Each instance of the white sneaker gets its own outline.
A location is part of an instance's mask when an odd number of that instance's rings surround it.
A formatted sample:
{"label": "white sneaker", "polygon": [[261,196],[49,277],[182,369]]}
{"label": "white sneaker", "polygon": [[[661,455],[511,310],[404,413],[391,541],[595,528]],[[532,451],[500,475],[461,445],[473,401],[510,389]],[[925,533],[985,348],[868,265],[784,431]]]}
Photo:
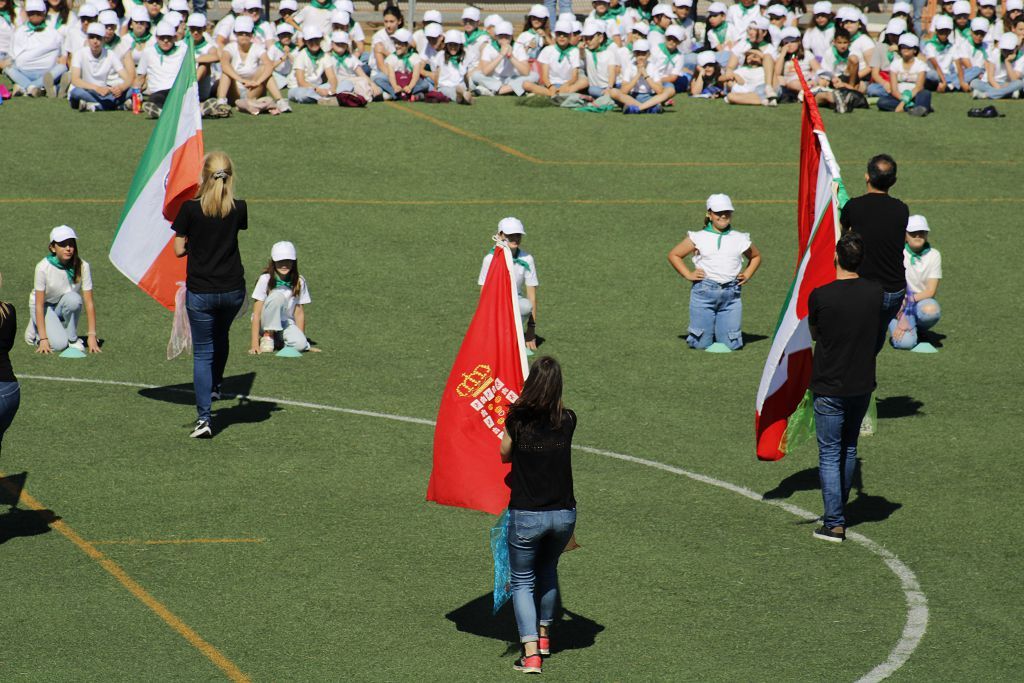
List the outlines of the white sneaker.
{"label": "white sneaker", "polygon": [[35,324],[30,320],[25,330],[24,337],[25,343],[31,346],[35,346],[37,342],[37,330]]}
{"label": "white sneaker", "polygon": [[265,335],[261,337],[259,347],[260,353],[273,353],[275,349],[274,338],[271,336],[267,336]]}
{"label": "white sneaker", "polygon": [[287,100],[282,98],[282,99],[277,100],[276,105],[280,113],[289,113],[293,111],[289,104]]}
{"label": "white sneaker", "polygon": [[189,435],[190,438],[208,439],[213,437],[211,425],[210,425],[209,421],[197,420],[192,431]]}
{"label": "white sneaker", "polygon": [[69,343],[68,348],[76,349],[81,352],[85,352],[85,342],[80,338],[73,342]]}

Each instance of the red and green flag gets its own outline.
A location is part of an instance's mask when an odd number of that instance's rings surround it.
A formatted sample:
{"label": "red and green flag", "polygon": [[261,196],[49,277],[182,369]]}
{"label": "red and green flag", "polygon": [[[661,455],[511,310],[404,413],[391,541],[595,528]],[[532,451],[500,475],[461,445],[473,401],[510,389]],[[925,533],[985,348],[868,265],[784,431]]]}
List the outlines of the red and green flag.
{"label": "red and green flag", "polygon": [[840,173],[831,150],[817,106],[798,64],[794,61],[804,92],[798,203],[798,254],[796,274],[783,304],[756,398],[755,432],[757,457],[762,460],[780,460],[785,454],[798,423],[807,428],[810,406],[804,399],[808,390],[812,368],[812,342],[807,320],[809,295],[814,289],[835,280],[834,254],[839,234],[837,187],[841,186]]}

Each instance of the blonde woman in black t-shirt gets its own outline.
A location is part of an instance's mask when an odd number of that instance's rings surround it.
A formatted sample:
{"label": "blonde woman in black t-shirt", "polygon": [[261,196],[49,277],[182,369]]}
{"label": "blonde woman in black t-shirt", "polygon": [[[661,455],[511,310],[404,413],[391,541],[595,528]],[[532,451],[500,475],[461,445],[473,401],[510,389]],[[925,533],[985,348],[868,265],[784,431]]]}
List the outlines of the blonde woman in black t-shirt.
{"label": "blonde woman in black t-shirt", "polygon": [[559,363],[553,357],[543,356],[534,363],[520,396],[509,412],[500,449],[503,462],[511,463],[508,542],[513,607],[523,651],[513,668],[524,672],[541,673],[542,656],[550,653],[550,630],[557,602],[557,564],[574,531],[576,514],[571,463],[571,444],[576,422],[576,414],[562,405],[562,375]]}

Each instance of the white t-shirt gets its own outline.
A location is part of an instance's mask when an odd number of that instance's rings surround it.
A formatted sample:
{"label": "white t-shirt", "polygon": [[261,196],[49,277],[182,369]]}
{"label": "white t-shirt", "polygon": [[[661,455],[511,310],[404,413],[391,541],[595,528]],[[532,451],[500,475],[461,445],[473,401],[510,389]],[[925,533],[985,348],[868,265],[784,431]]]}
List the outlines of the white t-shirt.
{"label": "white t-shirt", "polygon": [[243,55],[237,42],[227,44],[223,49],[229,56],[231,65],[241,78],[246,79],[251,78],[257,74],[261,68],[261,59],[265,52],[263,46],[252,43],[247,54]]}
{"label": "white t-shirt", "polygon": [[292,56],[293,72],[303,74],[307,83],[313,86],[320,85],[324,80],[324,76],[325,70],[329,63],[325,58],[328,55],[322,50],[316,56],[315,60],[306,47],[297,52],[293,51]]}
{"label": "white t-shirt", "polygon": [[713,233],[706,230],[687,232],[688,236],[697,249],[692,258],[694,267],[704,270],[707,279],[720,284],[725,284],[734,280],[742,270],[743,255],[752,245],[749,234],[732,229],[722,235],[716,231]]}
{"label": "white t-shirt", "polygon": [[614,83],[609,83],[609,72],[611,67],[619,65],[619,52],[609,43],[604,44],[609,46],[602,51],[596,52],[586,49],[584,58],[586,74],[590,85],[602,89],[614,86]]}
{"label": "white t-shirt", "polygon": [[737,82],[732,87],[731,92],[739,94],[756,92],[758,86],[765,86],[765,76],[763,66],[739,66],[734,71],[735,75],[742,79],[742,83]]}
{"label": "white t-shirt", "polygon": [[53,29],[48,27],[41,31],[34,31],[23,25],[16,30],[12,41],[11,56],[16,67],[23,70],[48,70],[54,67],[62,53],[63,40],[60,34]]}
{"label": "white t-shirt", "polygon": [[941,255],[939,251],[933,248],[929,249],[924,255],[913,259],[915,263],[911,263],[911,256],[905,247],[904,252],[904,265],[906,273],[906,281],[911,292],[916,293],[923,291],[927,286],[928,279],[942,279],[941,260]]}
{"label": "white t-shirt", "polygon": [[72,31],[68,31],[64,36],[62,48],[64,54],[73,55],[81,48],[85,46],[87,42],[87,36],[80,28]]}
{"label": "white t-shirt", "polygon": [[146,94],[167,90],[171,88],[184,58],[187,47],[182,43],[176,43],[169,54],[162,54],[155,43],[147,46],[144,50],[138,66],[138,74],[146,77]]}
{"label": "white t-shirt", "polygon": [[94,57],[89,47],[82,47],[72,55],[71,68],[80,68],[80,78],[87,83],[99,85],[106,85],[109,81],[111,74],[115,74],[122,69],[122,64],[113,53],[103,46],[98,57]]}
{"label": "white t-shirt", "polygon": [[229,13],[219,20],[214,27],[213,35],[223,39],[228,42],[231,42],[233,38],[233,28],[235,17],[234,15]]}
{"label": "white t-shirt", "polygon": [[821,59],[821,73],[829,74],[833,76],[839,76],[846,73],[849,56],[852,55],[852,50],[848,50],[846,58],[837,56],[837,52],[834,46],[830,46]]}
{"label": "white t-shirt", "polygon": [[811,52],[814,56],[820,60],[823,56],[831,47],[834,34],[834,27],[822,30],[815,26],[805,31],[802,41],[805,51]]}
{"label": "white t-shirt", "polygon": [[909,66],[904,64],[902,58],[897,55],[892,61],[889,66],[890,82],[895,83],[898,91],[894,96],[899,98],[904,90],[911,90],[916,86],[919,74],[923,73],[927,73],[928,69],[927,65],[919,59],[915,58]]}
{"label": "white t-shirt", "polygon": [[[286,316],[288,320],[294,320],[294,312],[297,305],[305,305],[311,303],[311,299],[305,278],[299,275],[300,287],[300,294],[297,302],[290,288],[278,287],[273,290],[281,289],[287,293],[287,297]],[[268,273],[264,273],[259,276],[256,282],[252,295],[253,299],[259,301],[265,301],[267,296],[267,288],[271,275]]]}
{"label": "white t-shirt", "polygon": [[522,45],[529,55],[539,56],[539,52],[546,46],[546,41],[542,35],[531,30],[527,30],[519,34],[515,41],[517,45]]}
{"label": "white t-shirt", "polygon": [[343,79],[348,80],[363,78],[362,64],[359,58],[347,52],[343,57],[339,57],[336,53],[332,52],[330,56],[330,62],[339,81]]}
{"label": "white t-shirt", "polygon": [[992,45],[984,40],[980,48],[974,45],[972,41],[964,41],[959,44],[956,58],[969,60],[970,66],[984,69],[990,53],[993,49]]}
{"label": "white t-shirt", "polygon": [[[535,263],[533,256],[521,248],[518,255],[513,258],[513,274],[517,291],[522,295],[525,286],[531,286],[535,287],[539,285]],[[493,252],[489,252],[484,257],[477,285],[483,286],[493,257]]]}
{"label": "white t-shirt", "polygon": [[548,66],[548,76],[552,85],[559,87],[569,82],[573,75],[574,71],[580,68],[581,64],[579,48],[569,45],[564,54],[560,54],[559,48],[555,45],[548,45],[542,49],[538,58],[539,62]]}
{"label": "white t-shirt", "polygon": [[[746,53],[754,48],[748,38],[743,38],[734,44],[732,51],[738,59],[740,64],[742,64]],[[769,42],[762,45],[758,48],[763,54],[777,60],[779,56],[779,52],[775,46]]]}
{"label": "white t-shirt", "polygon": [[319,26],[325,37],[329,37],[331,32],[331,19],[334,9],[323,9],[315,7],[310,4],[300,8],[293,16],[296,22],[299,26]]}
{"label": "white t-shirt", "polygon": [[[622,63],[622,74],[620,80],[623,84],[633,79],[637,72],[637,68],[635,60],[631,59]],[[659,83],[663,78],[665,74],[660,65],[649,60],[647,66],[648,77]],[[654,90],[650,85],[647,79],[639,79],[629,94],[653,94]]]}
{"label": "white t-shirt", "polygon": [[[494,69],[489,76],[505,80],[522,76],[509,58],[503,58]],[[488,43],[482,47],[480,55],[480,62],[491,62],[499,57],[499,52],[492,44]],[[518,44],[512,44],[512,57],[520,61],[526,62],[529,58],[524,47]]]}
{"label": "white t-shirt", "polygon": [[289,46],[289,51],[287,55],[283,49],[275,42],[268,47],[267,52],[268,58],[277,65],[274,72],[285,79],[288,87],[296,87],[293,72],[293,60],[298,48],[294,45]]}
{"label": "white t-shirt", "polygon": [[420,54],[413,52],[407,52],[404,59],[400,57],[395,53],[390,54],[385,60],[385,65],[390,66],[393,71],[397,73],[402,72],[412,73],[416,65],[424,61]]}
{"label": "white t-shirt", "polygon": [[377,67],[377,63],[376,56],[373,49],[378,45],[382,45],[385,57],[389,56],[394,53],[394,45],[390,34],[387,33],[385,29],[381,28],[373,34],[371,39],[370,56],[370,65],[374,76],[381,73]]}
{"label": "white t-shirt", "polygon": [[670,75],[678,77],[682,75],[686,72],[684,64],[684,55],[679,51],[672,53],[668,53],[664,44],[657,47],[652,47],[649,62],[650,65],[656,66],[659,72],[659,78],[661,78],[661,74]]}
{"label": "white t-shirt", "polygon": [[14,34],[16,30],[16,25],[7,19],[6,14],[0,14],[0,54],[10,53]]}
{"label": "white t-shirt", "polygon": [[921,53],[926,59],[936,59],[942,72],[945,74],[949,72],[957,55],[957,51],[951,43],[940,45],[936,39],[931,39],[924,42],[922,46]]}
{"label": "white t-shirt", "polygon": [[756,17],[761,16],[761,11],[758,3],[755,2],[751,7],[747,8],[739,3],[734,4],[727,9],[726,16],[726,20],[730,27],[745,33],[750,22]]}
{"label": "white t-shirt", "polygon": [[66,271],[51,264],[45,257],[35,266],[33,291],[30,297],[30,305],[35,306],[35,291],[43,291],[45,303],[56,304],[65,293],[72,291],[79,294],[83,291],[92,291],[93,287],[91,276],[91,269],[87,261],[81,261],[81,276],[78,282],[71,284]]}
{"label": "white t-shirt", "polygon": [[859,68],[864,68],[867,62],[866,54],[870,51],[874,50],[875,44],[873,40],[865,33],[861,33],[856,39],[852,40],[849,51],[853,55],[857,57],[859,62]]}
{"label": "white t-shirt", "polygon": [[467,73],[467,69],[464,62],[456,64],[449,61],[445,61],[445,54],[438,52],[430,62],[432,72],[437,76],[438,83],[438,87],[456,87],[465,84],[465,80]]}

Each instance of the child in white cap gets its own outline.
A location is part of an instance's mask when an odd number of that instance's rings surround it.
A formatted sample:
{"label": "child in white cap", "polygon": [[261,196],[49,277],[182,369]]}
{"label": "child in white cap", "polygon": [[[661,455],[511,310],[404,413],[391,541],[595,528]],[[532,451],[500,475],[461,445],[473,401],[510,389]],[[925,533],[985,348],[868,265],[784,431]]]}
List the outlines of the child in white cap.
{"label": "child in white cap", "polygon": [[296,249],[292,242],[282,241],[272,245],[270,261],[257,280],[252,295],[254,302],[252,318],[250,354],[270,353],[283,345],[301,352],[313,350],[305,334],[305,305],[311,302],[305,278],[300,275]]}
{"label": "child in white cap", "polygon": [[[91,22],[86,30],[88,35],[87,44],[74,53],[71,61],[69,102],[72,108],[81,111],[114,111],[123,103],[127,92],[131,85],[131,76],[117,57],[103,45],[105,28],[97,22]],[[112,74],[117,77],[116,85],[111,86],[106,85]]]}
{"label": "child in white cap", "polygon": [[13,95],[42,96],[56,96],[56,84],[67,69],[64,63],[63,36],[47,24],[47,8],[44,0],[26,0],[23,8],[28,19],[14,31],[11,43],[10,55],[7,59],[0,62],[6,76],[15,83]]}
{"label": "child in white cap", "polygon": [[663,113],[662,104],[671,98],[675,93],[673,86],[662,82],[664,73],[657,64],[650,59],[650,44],[645,40],[637,40],[632,47],[632,58],[623,65],[620,86],[607,91],[609,96],[623,107],[623,114]]}
{"label": "child in white cap", "polygon": [[483,46],[480,51],[480,58],[475,69],[470,72],[469,81],[474,88],[474,94],[484,96],[513,94],[520,97],[525,94],[524,83],[537,81],[537,73],[531,69],[529,57],[524,46],[513,41],[514,28],[510,21],[501,20],[495,27],[495,39]]}
{"label": "child in white cap", "polygon": [[411,32],[404,28],[399,28],[390,38],[395,50],[384,61],[384,71],[376,76],[373,81],[382,92],[384,99],[395,99],[409,101],[417,101],[425,93],[432,89],[432,84],[424,73],[425,61],[422,56],[413,49]]}
{"label": "child in white cap", "polygon": [[986,39],[990,28],[990,23],[984,17],[976,17],[969,23],[969,40],[961,41],[957,46],[957,52],[955,64],[959,82],[965,92],[971,92],[971,83],[976,79],[985,76],[985,67],[989,53],[994,49],[991,43]]}
{"label": "child in white cap", "polygon": [[516,37],[516,43],[522,45],[530,59],[537,59],[542,49],[553,42],[552,30],[549,24],[551,13],[543,4],[534,4],[529,10],[524,20],[522,32]]}
{"label": "child in white cap", "polygon": [[[47,256],[36,265],[33,291],[30,296],[30,321],[25,332],[25,342],[35,346],[37,353],[47,354],[71,348],[92,353],[100,353],[96,332],[96,316],[90,265],[80,257],[77,245],[77,235],[71,227],[63,225],[51,229]],[[77,323],[84,307],[88,324],[87,345],[77,336]]]}
{"label": "child in white cap", "polygon": [[323,34],[318,25],[303,28],[304,47],[293,58],[293,72],[297,86],[288,89],[288,100],[299,103],[315,103],[324,98],[333,97],[337,90],[337,83],[334,70],[330,64],[331,57],[322,49]]}
{"label": "child in white cap", "polygon": [[913,349],[920,340],[920,333],[933,327],[941,318],[941,309],[935,297],[942,276],[941,267],[941,254],[929,244],[930,229],[926,218],[921,215],[911,215],[908,220],[904,260],[907,282],[907,293],[904,307],[900,314],[889,323],[890,341],[894,348],[905,350]]}
{"label": "child in white cap", "polygon": [[954,23],[951,17],[939,14],[933,21],[934,35],[925,42],[922,47],[923,58],[929,68],[926,77],[926,83],[929,89],[939,92],[960,89],[954,64],[957,52],[953,45],[953,33]]}
{"label": "child in white cap", "polygon": [[[351,53],[351,39],[348,33],[337,29],[331,36],[331,64],[334,69],[339,93],[351,93],[358,97],[364,105],[375,98],[381,95],[380,89],[370,80],[361,61]],[[351,102],[358,104],[360,100],[355,100]]]}
{"label": "child in white cap", "polygon": [[465,35],[462,31],[453,29],[444,33],[444,46],[442,51],[435,55],[430,65],[432,78],[436,83],[437,90],[446,96],[449,100],[468,105],[473,104],[473,98],[467,87],[467,70],[464,51]]}
{"label": "child in white cap", "polygon": [[1000,37],[995,50],[991,50],[986,67],[986,77],[978,78],[971,83],[972,89],[972,96],[976,99],[999,99],[1008,98],[1024,90],[1024,74],[1022,70],[1024,66],[1019,60],[1019,38],[1013,33],[1005,33]]}
{"label": "child in white cap", "polygon": [[480,57],[482,46],[490,42],[491,36],[486,30],[480,27],[480,10],[475,7],[466,7],[461,14],[461,21],[465,38],[464,48],[466,56],[465,61],[470,72],[475,69]]}
{"label": "child in white cap", "polygon": [[583,25],[583,38],[586,46],[583,57],[585,71],[588,82],[588,94],[592,97],[596,98],[605,94],[608,89],[614,87],[617,81],[621,70],[619,53],[607,36],[602,22],[588,19]]}
{"label": "child in white cap", "polygon": [[[753,275],[761,264],[761,252],[752,244],[749,234],[733,230],[731,220],[734,211],[730,196],[723,194],[713,194],[707,198],[705,223],[702,230],[688,232],[686,237],[669,252],[668,261],[681,276],[692,282],[687,343],[693,349],[705,349],[715,342],[725,344],[731,351],[743,347],[741,288]],[[684,260],[692,255],[695,268],[691,270]],[[747,266],[743,266],[743,258],[747,258]]]}
{"label": "child in white cap", "polygon": [[297,25],[304,28],[316,26],[324,35],[328,34],[331,29],[331,16],[336,7],[334,0],[310,0],[309,4],[304,5],[293,15]]}
{"label": "child in white cap", "polygon": [[723,97],[725,93],[723,85],[721,81],[722,67],[716,58],[716,53],[707,49],[699,53],[697,57],[697,67],[690,85],[690,96],[708,99],[715,99]]}
{"label": "child in white cap", "polygon": [[931,92],[925,88],[927,67],[918,57],[918,37],[911,33],[905,33],[898,39],[899,56],[892,60],[889,70],[889,92],[879,97],[877,104],[880,111],[906,112],[914,116],[925,116],[931,112]]}
{"label": "child in white cap", "polygon": [[804,33],[802,40],[805,51],[809,52],[820,61],[824,54],[830,49],[834,32],[833,9],[831,2],[827,0],[820,0],[812,6],[813,15],[812,24]]}
{"label": "child in white cap", "polygon": [[[519,311],[524,320],[524,333],[527,349],[536,350],[536,339],[535,328],[538,318],[537,288],[539,284],[534,257],[520,247],[522,239],[525,235],[525,230],[521,221],[514,217],[505,217],[498,223],[497,239],[507,242],[512,251],[513,263],[513,274],[518,294]],[[485,254],[477,284],[483,287],[493,255],[493,250]]]}
{"label": "child in white cap", "polygon": [[555,24],[554,35],[554,43],[546,46],[542,49],[537,61],[540,67],[538,82],[524,82],[525,91],[551,97],[579,92],[587,89],[589,83],[583,74],[580,50],[572,44],[573,20],[560,18]]}

